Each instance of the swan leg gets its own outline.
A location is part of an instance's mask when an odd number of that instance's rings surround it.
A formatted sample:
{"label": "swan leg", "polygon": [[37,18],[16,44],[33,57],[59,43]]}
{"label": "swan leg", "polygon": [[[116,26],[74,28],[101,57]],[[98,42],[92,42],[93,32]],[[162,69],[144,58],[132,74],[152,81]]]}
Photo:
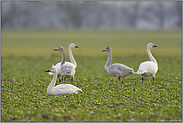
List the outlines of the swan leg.
{"label": "swan leg", "polygon": [[59,76],[58,79],[59,77],[59,82],[61,82],[61,80]]}
{"label": "swan leg", "polygon": [[153,76],[153,84],[154,86],[154,82],[155,78]]}
{"label": "swan leg", "polygon": [[120,81],[120,77],[118,77],[119,82]]}
{"label": "swan leg", "polygon": [[120,77],[118,77],[119,82],[120,81]]}
{"label": "swan leg", "polygon": [[66,76],[64,79],[64,83],[66,80]]}
{"label": "swan leg", "polygon": [[143,76],[142,78],[142,86],[143,84]]}
{"label": "swan leg", "polygon": [[74,78],[72,75],[71,82],[73,82]]}
{"label": "swan leg", "polygon": [[61,81],[63,81],[63,76],[61,76]]}

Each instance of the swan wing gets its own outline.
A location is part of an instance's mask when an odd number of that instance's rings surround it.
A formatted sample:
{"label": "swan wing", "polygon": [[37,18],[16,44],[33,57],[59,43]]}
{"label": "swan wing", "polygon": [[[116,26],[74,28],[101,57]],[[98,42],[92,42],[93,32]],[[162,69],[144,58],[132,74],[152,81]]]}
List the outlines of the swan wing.
{"label": "swan wing", "polygon": [[59,84],[61,85],[57,85],[54,90],[56,92],[54,93],[61,94],[65,94],[70,93],[68,94],[75,93],[77,94],[79,92],[84,92],[82,90],[75,86],[71,84]]}
{"label": "swan wing", "polygon": [[68,75],[69,76],[73,76],[75,73],[75,67],[72,63],[68,62],[66,62],[66,63],[62,65],[61,70],[61,74],[64,76]]}

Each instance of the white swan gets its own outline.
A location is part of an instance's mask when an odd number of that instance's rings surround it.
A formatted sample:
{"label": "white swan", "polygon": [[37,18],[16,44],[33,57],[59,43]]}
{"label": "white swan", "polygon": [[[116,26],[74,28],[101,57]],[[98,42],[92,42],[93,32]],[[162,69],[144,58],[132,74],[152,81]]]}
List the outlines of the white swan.
{"label": "white swan", "polygon": [[53,74],[53,78],[49,85],[48,84],[47,93],[49,95],[63,95],[69,93],[69,94],[74,93],[76,94],[80,92],[84,92],[82,90],[75,86],[71,84],[62,84],[55,86],[56,81],[57,77],[57,68],[53,65],[52,64],[52,68],[44,72],[52,72]]}
{"label": "white swan", "polygon": [[69,57],[71,62],[74,66],[76,69],[77,65],[77,64],[73,56],[71,49],[74,48],[79,48],[76,44],[72,43],[68,46]]}
{"label": "white swan", "polygon": [[104,67],[107,72],[111,75],[119,78],[118,79],[120,82],[120,78],[123,77],[127,76],[131,74],[135,73],[133,69],[125,65],[119,63],[115,63],[111,65],[112,57],[112,51],[110,47],[106,47],[106,49],[105,49],[101,52],[107,51],[108,53],[108,58],[106,63]]}
{"label": "white swan", "polygon": [[[71,76],[71,81],[75,80],[74,79],[75,71],[76,66],[77,68],[77,64],[72,54],[71,48],[79,48],[76,44],[72,43],[71,43],[68,48],[69,54],[69,55],[71,62],[66,62],[62,64],[61,65],[60,72],[62,81],[63,81],[63,77],[65,77],[64,80],[65,83],[66,78],[70,78]],[[58,48],[53,51],[60,51],[62,50]],[[65,55],[64,53],[63,55]]]}
{"label": "white swan", "polygon": [[[68,48],[69,54],[69,56],[71,63],[69,62],[65,62],[66,65],[64,65],[64,68],[67,69],[67,66],[73,66],[69,69],[73,69],[74,67],[74,70],[72,70],[72,78],[71,80],[73,81],[76,67],[77,67],[77,64],[73,56],[71,49],[74,48],[80,48],[78,46],[73,43],[71,43]],[[60,82],[61,82],[60,76],[61,76],[61,62],[60,62],[55,65],[55,66],[58,72],[59,83]],[[68,74],[65,75],[63,70],[62,72],[64,75],[62,76],[62,80],[63,82],[63,76],[66,76],[67,76],[67,78],[71,77],[71,75],[66,75]],[[53,75],[53,73],[51,72],[49,72],[49,75]],[[58,48],[53,51],[59,51]],[[66,79],[65,77],[64,81],[64,83]]]}
{"label": "white swan", "polygon": [[145,77],[152,76],[153,78],[153,86],[154,84],[155,75],[158,69],[158,65],[156,60],[152,55],[150,51],[150,48],[156,47],[158,46],[156,46],[152,43],[148,43],[147,46],[147,53],[149,57],[150,61],[146,61],[141,63],[139,66],[139,68],[137,72],[135,73],[141,75],[142,77],[142,86],[143,84],[143,77]]}

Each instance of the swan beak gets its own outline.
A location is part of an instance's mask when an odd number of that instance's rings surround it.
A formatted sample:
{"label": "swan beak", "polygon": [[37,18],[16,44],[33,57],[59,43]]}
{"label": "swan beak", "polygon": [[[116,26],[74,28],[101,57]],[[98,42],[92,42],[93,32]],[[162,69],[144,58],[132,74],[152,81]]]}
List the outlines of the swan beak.
{"label": "swan beak", "polygon": [[44,72],[51,72],[51,69],[47,70]]}
{"label": "swan beak", "polygon": [[107,50],[102,50],[102,52],[105,52]]}
{"label": "swan beak", "polygon": [[75,48],[79,48],[79,46],[75,45],[74,46]]}
{"label": "swan beak", "polygon": [[157,47],[155,44],[153,47]]}

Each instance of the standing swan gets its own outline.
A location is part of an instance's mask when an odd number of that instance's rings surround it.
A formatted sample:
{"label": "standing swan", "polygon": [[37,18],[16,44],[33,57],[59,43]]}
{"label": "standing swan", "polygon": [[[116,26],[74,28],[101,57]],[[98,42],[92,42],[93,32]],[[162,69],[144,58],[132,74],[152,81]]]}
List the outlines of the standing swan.
{"label": "standing swan", "polygon": [[137,72],[135,73],[141,75],[142,77],[142,86],[143,84],[143,77],[145,77],[152,76],[153,78],[153,86],[154,84],[155,75],[158,69],[158,65],[156,60],[152,55],[150,51],[151,48],[156,47],[158,46],[156,46],[152,43],[148,43],[147,46],[147,53],[149,57],[150,61],[146,61],[141,63],[139,66],[139,68]]}
{"label": "standing swan", "polygon": [[124,77],[131,74],[135,73],[133,69],[125,65],[119,63],[115,63],[111,65],[112,57],[112,51],[110,47],[106,47],[106,49],[105,49],[101,52],[107,51],[108,53],[108,58],[104,68],[105,68],[105,69],[109,74],[113,76],[118,77],[119,82],[120,81],[120,77]]}
{"label": "standing swan", "polygon": [[[59,82],[61,82],[60,78],[61,74],[61,67],[65,62],[65,51],[63,47],[61,46],[58,47],[58,48],[53,51],[61,51],[62,53],[62,57],[61,62],[57,63],[55,66],[55,67],[57,70],[57,77],[59,78]],[[49,75],[52,75],[54,73],[50,72],[49,71]]]}
{"label": "standing swan", "polygon": [[[75,73],[75,69],[77,66],[77,64],[72,54],[71,48],[80,48],[78,46],[73,43],[72,42],[69,46],[68,51],[69,51],[69,55],[71,62],[66,62],[63,64],[61,64],[60,72],[61,76],[61,80],[63,81],[63,77],[65,77],[64,80],[65,83],[66,78],[70,78],[71,76],[71,80],[73,83]],[[60,49],[58,48],[53,51],[60,51]],[[65,55],[64,53],[63,55]]]}
{"label": "standing swan", "polygon": [[[57,70],[57,77],[59,78],[59,82],[61,82],[60,78],[61,74],[61,67],[65,62],[65,58],[66,60],[65,55],[65,51],[63,47],[61,46],[58,47],[58,48],[53,51],[61,51],[62,53],[62,57],[61,62],[57,63],[55,66],[55,67]],[[50,75],[54,74],[50,71],[49,74]]]}
{"label": "standing swan", "polygon": [[57,70],[55,66],[53,65],[52,64],[52,68],[44,72],[52,72],[53,74],[53,78],[49,85],[48,84],[47,93],[49,95],[63,95],[69,93],[69,94],[73,93],[77,94],[79,92],[83,92],[82,90],[73,85],[69,84],[62,84],[55,86],[56,81],[57,77]]}
{"label": "standing swan", "polygon": [[[69,54],[70,59],[71,63],[69,62],[65,62],[67,65],[63,67],[69,66],[73,66],[69,69],[73,69],[73,68],[75,69],[71,71],[73,71],[72,74],[73,75],[69,75],[68,73],[67,78],[73,77],[72,78],[71,80],[73,81],[76,67],[77,67],[77,64],[73,56],[71,49],[74,48],[80,48],[78,46],[73,43],[71,43],[68,48]],[[59,83],[60,82],[61,82],[60,76],[61,76],[61,65],[62,67],[61,62],[60,62],[55,65],[55,66],[58,72]],[[66,76],[62,70],[63,75],[64,74],[62,77],[62,81],[63,81],[63,76],[65,76]],[[49,75],[52,75],[54,73],[50,72],[49,71]],[[58,48],[53,51],[60,51]],[[65,77],[64,81],[64,83],[66,79]],[[65,51],[64,52],[65,54]]]}
{"label": "standing swan", "polygon": [[[59,48],[54,49],[54,51],[61,51],[62,53],[62,57],[61,62],[57,63],[55,66],[55,67],[57,70],[57,75],[59,78],[59,82],[61,82],[60,77],[61,76],[63,82],[63,78],[61,74],[61,67],[64,63],[65,65],[66,58],[65,51],[63,47],[61,46],[57,47]],[[48,73],[53,73],[51,72],[50,72]]]}

